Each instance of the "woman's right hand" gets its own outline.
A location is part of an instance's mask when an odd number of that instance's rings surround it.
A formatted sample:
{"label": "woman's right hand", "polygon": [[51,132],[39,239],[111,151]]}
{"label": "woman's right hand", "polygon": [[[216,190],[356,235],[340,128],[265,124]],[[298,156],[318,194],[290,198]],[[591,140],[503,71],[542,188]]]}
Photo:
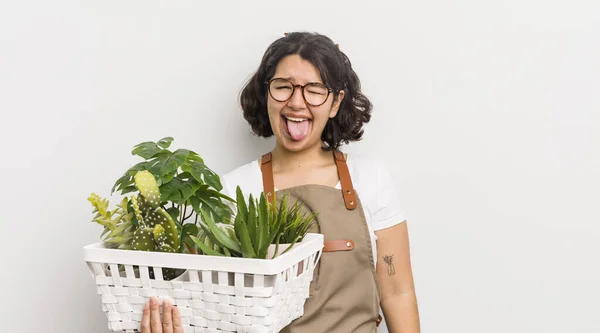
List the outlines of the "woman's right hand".
{"label": "woman's right hand", "polygon": [[171,305],[171,304],[167,299],[163,303],[163,317],[161,321],[158,301],[156,297],[152,297],[149,302],[144,305],[143,315],[141,325],[141,333],[184,333],[181,323],[180,313],[178,308]]}

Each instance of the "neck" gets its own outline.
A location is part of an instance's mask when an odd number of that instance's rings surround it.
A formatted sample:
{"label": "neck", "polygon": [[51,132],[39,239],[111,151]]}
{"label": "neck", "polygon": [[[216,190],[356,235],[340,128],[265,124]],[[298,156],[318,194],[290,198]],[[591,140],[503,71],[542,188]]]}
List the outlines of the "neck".
{"label": "neck", "polygon": [[311,167],[318,165],[322,165],[324,163],[333,162],[332,153],[331,151],[326,151],[322,149],[322,142],[312,147],[298,152],[290,151],[278,144],[272,152],[273,162],[274,168],[281,170],[288,170]]}

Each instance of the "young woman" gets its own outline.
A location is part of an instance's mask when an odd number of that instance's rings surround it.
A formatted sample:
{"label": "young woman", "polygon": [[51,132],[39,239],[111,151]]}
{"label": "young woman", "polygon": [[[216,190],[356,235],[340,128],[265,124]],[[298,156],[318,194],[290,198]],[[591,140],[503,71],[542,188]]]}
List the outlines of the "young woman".
{"label": "young woman", "polygon": [[[350,333],[375,333],[380,320],[379,311],[381,307],[390,333],[420,333],[420,325],[410,260],[407,224],[392,180],[385,166],[376,161],[342,153],[339,149],[342,144],[360,140],[363,134],[363,125],[370,120],[372,104],[361,92],[359,79],[346,55],[326,36],[310,33],[290,33],[272,43],[266,51],[259,68],[241,93],[241,103],[244,116],[256,134],[263,137],[275,136],[275,146],[272,151],[223,175],[224,191],[232,197],[238,184],[246,195],[250,193],[257,198],[263,191],[269,200],[286,192],[289,198],[301,199],[306,207],[318,212],[317,231],[325,235],[325,245],[322,256],[310,287],[310,296],[306,302],[304,314],[281,331],[288,333]],[[178,315],[170,316],[170,310],[161,325],[157,310],[147,310],[144,317],[142,333],[178,332]],[[156,323],[158,329],[151,329],[151,323]]]}

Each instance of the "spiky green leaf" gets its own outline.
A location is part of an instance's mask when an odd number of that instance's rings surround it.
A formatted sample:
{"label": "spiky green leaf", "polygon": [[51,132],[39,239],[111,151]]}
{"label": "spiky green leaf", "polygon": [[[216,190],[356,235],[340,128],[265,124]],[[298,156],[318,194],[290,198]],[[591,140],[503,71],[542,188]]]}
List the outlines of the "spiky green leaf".
{"label": "spiky green leaf", "polygon": [[195,236],[191,236],[190,238],[199,249],[206,255],[221,256],[225,256],[225,255],[219,252],[214,250],[210,247],[205,244]]}
{"label": "spiky green leaf", "polygon": [[247,225],[248,232],[250,239],[255,240],[253,244],[254,246],[254,251],[258,253],[260,244],[257,239],[257,235],[259,232],[258,228],[257,213],[255,201],[251,193],[249,199]]}
{"label": "spiky green leaf", "polygon": [[257,236],[258,248],[264,250],[270,244],[269,239],[270,222],[269,213],[269,207],[264,193],[262,192],[259,200],[258,215],[258,234]]}
{"label": "spiky green leaf", "polygon": [[214,236],[214,237],[218,242],[220,246],[226,247],[235,252],[241,253],[241,248],[239,243],[232,239],[220,229],[216,225],[210,216],[203,210],[201,210],[202,220],[205,222],[209,229],[210,234]]}
{"label": "spiky green leaf", "polygon": [[256,253],[246,225],[241,219],[236,219],[235,228],[237,234],[241,245],[241,252],[243,257],[248,258],[256,258]]}
{"label": "spiky green leaf", "polygon": [[241,189],[239,185],[236,188],[236,197],[237,209],[237,213],[244,222],[246,222],[248,218],[248,207],[247,207],[245,198]]}

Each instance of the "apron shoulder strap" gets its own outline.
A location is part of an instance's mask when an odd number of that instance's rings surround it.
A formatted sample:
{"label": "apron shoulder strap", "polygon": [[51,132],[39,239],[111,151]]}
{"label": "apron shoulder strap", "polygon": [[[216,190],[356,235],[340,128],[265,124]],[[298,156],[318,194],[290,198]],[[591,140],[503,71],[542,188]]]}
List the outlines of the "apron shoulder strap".
{"label": "apron shoulder strap", "polygon": [[341,151],[337,150],[334,153],[338,174],[346,207],[348,210],[352,210],[356,208],[356,196],[347,164],[345,155]]}
{"label": "apron shoulder strap", "polygon": [[[341,151],[337,150],[333,152],[342,190],[344,201],[347,209],[352,210],[356,208],[356,196],[347,164],[345,155]],[[272,154],[269,152],[261,156],[261,168],[263,184],[263,188],[267,201],[271,204],[274,194],[274,184],[272,166]]]}
{"label": "apron shoulder strap", "polygon": [[272,202],[274,194],[274,184],[272,166],[272,156],[270,152],[265,154],[261,158],[261,168],[263,184],[263,190],[268,203]]}

